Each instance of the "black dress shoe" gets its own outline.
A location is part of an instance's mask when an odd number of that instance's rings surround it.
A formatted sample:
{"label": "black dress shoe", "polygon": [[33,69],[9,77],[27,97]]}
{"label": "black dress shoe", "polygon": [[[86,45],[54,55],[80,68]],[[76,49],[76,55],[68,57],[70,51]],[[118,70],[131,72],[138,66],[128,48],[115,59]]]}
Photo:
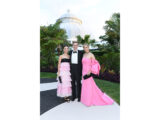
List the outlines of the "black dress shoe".
{"label": "black dress shoe", "polygon": [[73,101],[76,99],[74,98],[70,99]]}

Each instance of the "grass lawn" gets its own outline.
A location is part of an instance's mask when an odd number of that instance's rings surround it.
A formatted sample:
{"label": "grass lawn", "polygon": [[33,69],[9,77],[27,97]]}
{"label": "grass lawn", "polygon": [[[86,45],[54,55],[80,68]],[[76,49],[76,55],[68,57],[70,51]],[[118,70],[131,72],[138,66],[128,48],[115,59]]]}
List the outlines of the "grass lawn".
{"label": "grass lawn", "polygon": [[56,78],[57,74],[56,76],[56,73],[43,72],[40,73],[40,78]]}
{"label": "grass lawn", "polygon": [[[105,92],[119,104],[120,104],[120,84],[118,83],[111,82],[103,80],[97,79],[95,79],[95,81],[98,86],[101,90]],[[56,78],[56,73],[41,72],[40,75],[41,78]]]}
{"label": "grass lawn", "polygon": [[120,83],[116,83],[108,81],[98,79],[94,79],[96,83],[99,87],[100,89],[106,93],[112,98],[119,104],[120,104]]}

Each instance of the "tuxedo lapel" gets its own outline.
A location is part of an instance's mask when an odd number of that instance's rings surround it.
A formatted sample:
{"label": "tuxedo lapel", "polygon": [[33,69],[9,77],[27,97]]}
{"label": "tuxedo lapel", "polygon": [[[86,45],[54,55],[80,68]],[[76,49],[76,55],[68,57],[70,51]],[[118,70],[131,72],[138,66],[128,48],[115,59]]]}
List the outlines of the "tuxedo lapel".
{"label": "tuxedo lapel", "polygon": [[78,49],[78,65],[80,62],[80,51]]}
{"label": "tuxedo lapel", "polygon": [[70,52],[70,63],[72,63],[72,49]]}
{"label": "tuxedo lapel", "polygon": [[70,52],[70,58],[72,54],[72,49]]}

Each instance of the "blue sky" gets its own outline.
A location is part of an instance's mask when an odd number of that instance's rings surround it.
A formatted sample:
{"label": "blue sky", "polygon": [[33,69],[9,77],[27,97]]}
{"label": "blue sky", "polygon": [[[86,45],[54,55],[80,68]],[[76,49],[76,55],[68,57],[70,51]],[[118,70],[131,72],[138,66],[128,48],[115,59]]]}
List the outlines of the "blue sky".
{"label": "blue sky", "polygon": [[105,25],[105,21],[109,19],[114,12],[120,12],[120,0],[40,0],[40,23],[41,25],[54,24],[57,19],[62,15],[67,12],[68,8],[69,9],[71,13],[72,13],[82,20],[84,29],[85,29],[86,34],[91,34],[92,38],[96,38],[94,39],[98,40],[99,36],[104,34],[103,26]]}

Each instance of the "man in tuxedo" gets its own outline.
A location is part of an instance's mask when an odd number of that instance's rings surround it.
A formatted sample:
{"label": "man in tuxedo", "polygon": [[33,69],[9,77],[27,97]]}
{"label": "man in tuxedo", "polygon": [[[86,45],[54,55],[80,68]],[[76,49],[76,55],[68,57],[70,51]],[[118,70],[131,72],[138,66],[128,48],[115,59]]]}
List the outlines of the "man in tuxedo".
{"label": "man in tuxedo", "polygon": [[82,62],[83,52],[79,50],[78,49],[78,43],[79,42],[75,41],[72,43],[73,47],[73,51],[72,49],[69,53],[71,59],[70,68],[71,76],[72,80],[71,84],[72,82],[72,101],[73,101],[77,98],[78,98],[78,102],[80,101],[81,93],[81,84],[82,68]]}

